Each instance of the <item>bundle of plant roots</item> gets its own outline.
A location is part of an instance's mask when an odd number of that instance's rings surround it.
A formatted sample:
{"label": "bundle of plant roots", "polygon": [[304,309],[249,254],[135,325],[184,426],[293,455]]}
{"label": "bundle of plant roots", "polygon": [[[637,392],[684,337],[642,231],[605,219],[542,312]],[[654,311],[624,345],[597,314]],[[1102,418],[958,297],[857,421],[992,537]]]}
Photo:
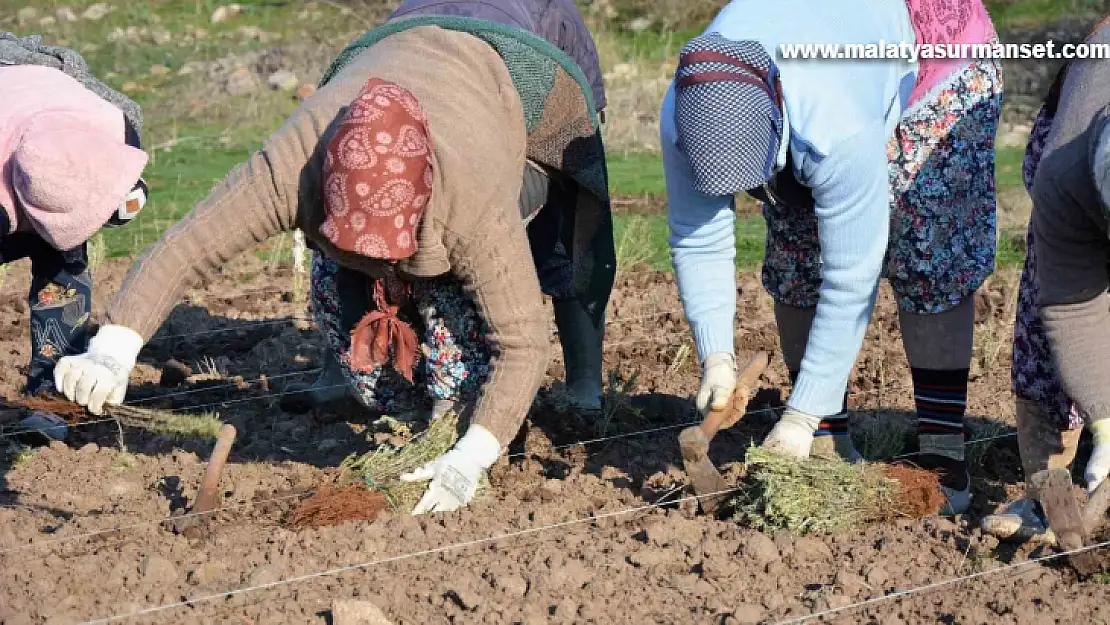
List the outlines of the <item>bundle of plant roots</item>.
{"label": "bundle of plant roots", "polygon": [[920,518],[937,514],[945,503],[937,475],[917,468],[865,462],[849,463],[841,459],[810,458],[799,459],[773,453],[758,447],[748,449],[741,493],[730,502],[737,520],[758,529],[787,529],[795,533],[835,533],[867,524],[899,518]]}
{"label": "bundle of plant roots", "polygon": [[385,443],[370,453],[350,457],[343,462],[337,487],[325,486],[300,503],[293,516],[292,525],[296,527],[332,525],[351,520],[374,520],[382,509],[390,509],[399,513],[411,513],[427,488],[427,482],[402,482],[399,477],[422,466],[449,451],[458,440],[458,414],[449,412],[430,422],[426,430],[415,435],[409,435],[407,426],[394,421],[393,433],[408,441],[397,445]]}
{"label": "bundle of plant roots", "polygon": [[[173,437],[186,437],[216,439],[223,423],[215,414],[207,413],[195,414],[137,407],[126,405],[104,405],[104,415],[116,421],[123,426],[140,428]],[[73,425],[89,419],[100,419],[80,405],[61,397],[53,397],[43,394],[38,396],[0,397],[0,410],[13,410],[28,413],[35,412],[50,413]],[[12,425],[16,431],[22,431],[20,427]]]}

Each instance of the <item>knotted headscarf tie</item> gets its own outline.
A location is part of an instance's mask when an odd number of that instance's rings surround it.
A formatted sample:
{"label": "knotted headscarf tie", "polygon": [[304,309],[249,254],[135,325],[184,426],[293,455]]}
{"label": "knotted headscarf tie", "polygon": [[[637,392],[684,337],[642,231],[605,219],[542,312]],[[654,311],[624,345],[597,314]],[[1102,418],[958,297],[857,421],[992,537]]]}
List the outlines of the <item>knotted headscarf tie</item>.
{"label": "knotted headscarf tie", "polygon": [[[325,215],[320,231],[338,250],[380,260],[395,261],[410,257],[417,251],[417,231],[432,191],[433,175],[432,152],[425,114],[414,96],[399,85],[372,77],[349,106],[327,148],[322,172]],[[394,277],[370,279],[369,289],[375,308],[362,318],[352,331],[350,362],[353,369],[368,372],[392,360],[394,368],[412,382],[418,349],[417,337],[410,325],[397,316],[410,294],[409,286]]]}

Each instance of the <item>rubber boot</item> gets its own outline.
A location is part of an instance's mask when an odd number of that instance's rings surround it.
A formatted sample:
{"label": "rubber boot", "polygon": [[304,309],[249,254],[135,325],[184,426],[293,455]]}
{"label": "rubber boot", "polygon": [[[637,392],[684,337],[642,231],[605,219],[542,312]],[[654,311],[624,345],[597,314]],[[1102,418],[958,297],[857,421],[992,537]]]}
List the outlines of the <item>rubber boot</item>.
{"label": "rubber boot", "polygon": [[1026,487],[1025,496],[1011,503],[998,513],[986,516],[981,522],[982,530],[1002,540],[1029,541],[1040,543],[1055,543],[1055,537],[1047,525],[1038,501],[1039,495],[1030,483],[1031,477],[1039,471],[1068,468],[1075,458],[1082,429],[1060,431],[1036,402],[1018,398],[1016,405],[1016,419],[1018,444]]}
{"label": "rubber boot", "polygon": [[553,305],[555,320],[561,345],[563,349],[566,374],[565,382],[575,409],[586,412],[597,412],[601,411],[602,393],[602,350],[603,328],[596,326],[584,306],[576,299],[555,300]]}
{"label": "rubber boot", "polygon": [[323,406],[342,400],[348,392],[348,383],[338,362],[330,350],[326,350],[324,358],[324,368],[316,380],[310,384],[300,383],[288,385],[279,405],[283,411],[294,413],[304,413]]}

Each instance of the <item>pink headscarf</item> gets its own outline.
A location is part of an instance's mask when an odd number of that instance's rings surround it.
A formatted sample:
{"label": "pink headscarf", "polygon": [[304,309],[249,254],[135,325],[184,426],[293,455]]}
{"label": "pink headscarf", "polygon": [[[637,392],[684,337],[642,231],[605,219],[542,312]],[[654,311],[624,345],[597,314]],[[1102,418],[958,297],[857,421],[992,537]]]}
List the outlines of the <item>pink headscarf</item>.
{"label": "pink headscarf", "polygon": [[[990,42],[995,36],[994,27],[982,0],[905,0],[918,44],[981,44]],[[907,104],[912,104],[926,95],[943,80],[959,69],[967,65],[969,59],[919,59],[918,78]]]}
{"label": "pink headscarf", "polygon": [[27,224],[54,248],[62,250],[72,249],[84,242],[104,225],[134,187],[148,160],[146,153],[126,144],[123,112],[59,70],[38,65],[0,67],[0,163],[3,175],[0,184],[0,207],[8,216],[13,230]]}

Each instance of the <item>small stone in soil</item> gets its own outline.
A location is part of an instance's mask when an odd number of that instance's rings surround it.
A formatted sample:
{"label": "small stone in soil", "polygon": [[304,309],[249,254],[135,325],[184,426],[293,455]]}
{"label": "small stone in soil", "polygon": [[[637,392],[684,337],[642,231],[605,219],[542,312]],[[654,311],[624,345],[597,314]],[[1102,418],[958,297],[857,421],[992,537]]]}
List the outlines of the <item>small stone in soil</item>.
{"label": "small stone in soil", "polygon": [[826,561],[832,559],[832,554],[830,549],[823,541],[809,537],[801,537],[795,542],[794,549],[794,557],[797,562],[817,562]]}
{"label": "small stone in soil", "polygon": [[494,579],[494,587],[501,591],[514,597],[521,597],[525,596],[528,590],[528,583],[523,577],[516,575],[497,575]]}
{"label": "small stone in soil", "polygon": [[213,583],[219,579],[223,571],[223,565],[215,562],[210,562],[199,565],[188,572],[186,579],[187,583],[191,585],[201,586]]}
{"label": "small stone in soil", "polygon": [[773,592],[766,595],[763,600],[762,603],[765,608],[772,611],[777,609],[784,605],[786,601],[784,595],[779,592]]}
{"label": "small stone in soil", "polygon": [[764,534],[760,533],[755,533],[748,537],[741,547],[741,554],[745,557],[753,561],[757,566],[762,567],[768,564],[780,560],[779,550],[773,541]]}
{"label": "small stone in soil", "polygon": [[338,600],[333,603],[331,614],[333,625],[393,625],[391,621],[378,606],[368,601],[348,600]]}
{"label": "small stone in soil", "polygon": [[868,584],[874,588],[882,588],[889,578],[889,574],[881,566],[875,565],[867,569],[865,573],[865,579]]}
{"label": "small stone in soil", "polygon": [[734,608],[731,613],[732,622],[742,625],[754,625],[763,621],[764,610],[756,604],[742,603]]}
{"label": "small stone in soil", "polygon": [[280,581],[281,577],[281,568],[273,564],[268,564],[257,567],[249,576],[248,581],[249,585],[264,585]]}
{"label": "small stone in soil", "polygon": [[169,560],[158,556],[147,556],[140,564],[139,571],[145,581],[154,584],[171,584],[177,581],[178,574],[176,568]]}
{"label": "small stone in soil", "polygon": [[176,387],[182,385],[193,373],[191,369],[185,364],[174,359],[170,359],[163,364],[162,371],[159,384],[164,387]]}
{"label": "small stone in soil", "polygon": [[631,554],[628,559],[634,566],[647,568],[659,565],[665,562],[669,559],[667,552],[662,550],[644,548]]}
{"label": "small stone in soil", "polygon": [[577,615],[579,607],[579,604],[569,598],[565,598],[555,606],[554,616],[560,619],[573,620]]}
{"label": "small stone in soil", "polygon": [[853,573],[843,570],[837,572],[835,578],[835,582],[847,596],[853,597],[861,593],[867,589],[868,584],[859,576]]}

